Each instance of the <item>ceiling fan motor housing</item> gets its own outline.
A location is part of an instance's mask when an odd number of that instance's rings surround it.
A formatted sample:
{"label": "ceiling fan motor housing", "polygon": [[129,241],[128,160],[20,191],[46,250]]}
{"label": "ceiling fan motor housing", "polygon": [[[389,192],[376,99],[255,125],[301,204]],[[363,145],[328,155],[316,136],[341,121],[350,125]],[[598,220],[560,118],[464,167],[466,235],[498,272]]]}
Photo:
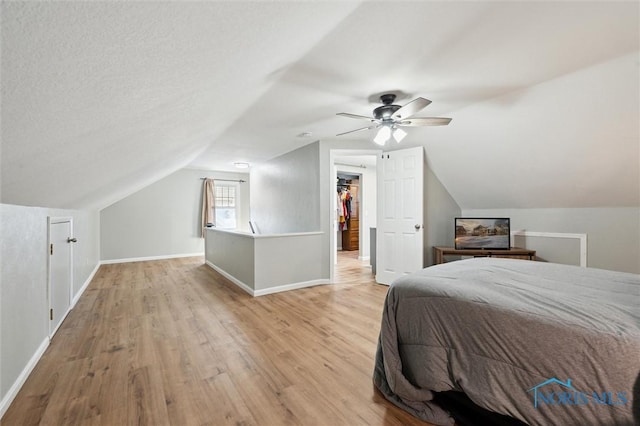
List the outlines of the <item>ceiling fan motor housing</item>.
{"label": "ceiling fan motor housing", "polygon": [[385,104],[381,106],[374,109],[373,114],[375,119],[385,121],[393,121],[391,117],[401,106],[392,104],[397,96],[394,94],[385,94],[380,96],[381,103]]}

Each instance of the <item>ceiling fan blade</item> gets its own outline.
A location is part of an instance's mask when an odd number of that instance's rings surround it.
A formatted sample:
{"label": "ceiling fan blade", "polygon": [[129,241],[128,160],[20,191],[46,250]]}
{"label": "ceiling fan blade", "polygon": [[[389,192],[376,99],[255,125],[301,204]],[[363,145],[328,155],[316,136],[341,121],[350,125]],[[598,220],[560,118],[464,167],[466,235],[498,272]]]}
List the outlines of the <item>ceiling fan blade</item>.
{"label": "ceiling fan blade", "polygon": [[357,129],[341,133],[340,133],[335,136],[341,136],[347,134],[361,131],[365,130],[369,130],[374,129],[380,126],[380,124],[376,124],[374,125]]}
{"label": "ceiling fan blade", "polygon": [[361,119],[365,119],[370,121],[374,121],[374,118],[365,116],[347,113],[339,113],[335,114],[337,115],[349,118]]}
{"label": "ceiling fan blade", "polygon": [[407,119],[415,114],[430,104],[431,102],[430,100],[420,97],[418,97],[400,108],[391,116],[392,119],[397,120]]}
{"label": "ceiling fan blade", "polygon": [[447,125],[451,122],[452,118],[436,117],[417,117],[409,119],[400,121],[396,125],[403,126],[411,127],[424,126],[436,126]]}

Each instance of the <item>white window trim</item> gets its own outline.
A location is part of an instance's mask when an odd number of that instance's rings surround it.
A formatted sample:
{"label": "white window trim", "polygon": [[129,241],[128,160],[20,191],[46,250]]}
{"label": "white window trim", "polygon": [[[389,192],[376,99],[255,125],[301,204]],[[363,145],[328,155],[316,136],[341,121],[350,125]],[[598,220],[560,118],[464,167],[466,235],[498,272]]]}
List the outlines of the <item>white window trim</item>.
{"label": "white window trim", "polygon": [[[214,199],[216,198],[215,193],[215,187],[231,187],[235,188],[235,208],[234,206],[235,211],[236,227],[234,228],[220,228],[223,229],[231,229],[236,230],[240,228],[240,215],[241,207],[240,186],[240,182],[226,182],[222,183],[214,183]],[[217,209],[217,204],[214,208],[214,210]],[[214,211],[214,217],[216,217],[215,213],[217,213]]]}
{"label": "white window trim", "polygon": [[587,267],[587,234],[575,233],[564,233],[542,232],[536,232],[520,230],[518,231],[511,231],[511,245],[513,246],[515,236],[534,237],[553,238],[559,238],[578,239],[580,244],[580,267]]}

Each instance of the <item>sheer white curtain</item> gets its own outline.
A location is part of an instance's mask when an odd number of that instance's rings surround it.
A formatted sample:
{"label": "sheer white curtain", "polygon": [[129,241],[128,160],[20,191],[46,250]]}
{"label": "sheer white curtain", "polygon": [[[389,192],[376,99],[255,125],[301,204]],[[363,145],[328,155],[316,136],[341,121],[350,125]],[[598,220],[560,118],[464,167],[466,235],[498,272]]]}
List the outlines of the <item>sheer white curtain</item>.
{"label": "sheer white curtain", "polygon": [[215,204],[214,179],[204,179],[203,183],[202,206],[202,218],[201,229],[203,239],[204,235],[206,224],[210,223],[215,225],[215,214],[214,210]]}

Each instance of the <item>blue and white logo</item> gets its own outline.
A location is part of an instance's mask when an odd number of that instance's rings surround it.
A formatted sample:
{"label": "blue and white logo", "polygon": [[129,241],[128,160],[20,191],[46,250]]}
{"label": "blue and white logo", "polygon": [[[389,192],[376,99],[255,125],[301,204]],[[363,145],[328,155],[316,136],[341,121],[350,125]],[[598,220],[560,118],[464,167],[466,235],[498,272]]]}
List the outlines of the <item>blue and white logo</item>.
{"label": "blue and white logo", "polygon": [[[578,391],[573,387],[570,377],[565,382],[553,377],[531,388],[526,392],[533,392],[533,404],[536,409],[543,405],[554,406],[562,405],[567,406],[573,406],[594,404],[605,405],[624,405],[628,403],[627,391],[597,391],[595,390],[587,392]],[[553,383],[557,385],[550,388]],[[551,389],[561,389],[559,390],[549,390]]]}

